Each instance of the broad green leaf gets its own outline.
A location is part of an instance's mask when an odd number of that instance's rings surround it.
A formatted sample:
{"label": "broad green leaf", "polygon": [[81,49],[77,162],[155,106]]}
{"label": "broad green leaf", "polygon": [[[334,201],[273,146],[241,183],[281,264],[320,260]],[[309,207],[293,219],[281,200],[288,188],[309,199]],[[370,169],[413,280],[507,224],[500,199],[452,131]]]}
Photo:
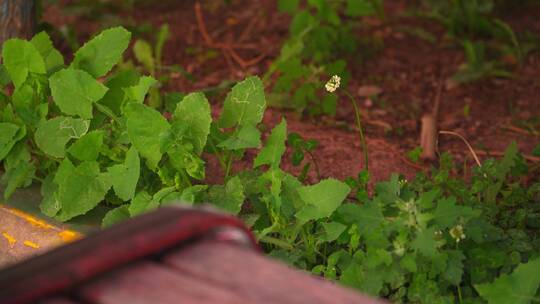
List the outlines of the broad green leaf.
{"label": "broad green leaf", "polygon": [[26,187],[30,185],[34,176],[36,169],[34,164],[31,160],[31,156],[27,146],[22,143],[19,143],[13,148],[4,161],[4,168],[5,172],[2,177],[2,183],[6,184],[4,191],[4,199],[8,199],[15,191],[17,188]]}
{"label": "broad green leaf", "polygon": [[38,96],[38,93],[28,82],[15,89],[12,96],[12,104],[14,107],[17,114],[24,122],[28,127],[33,128],[37,127],[37,126],[41,120],[45,119],[48,113],[48,104],[44,102],[41,96]]}
{"label": "broad green leaf", "polygon": [[160,137],[170,129],[170,125],[162,115],[157,111],[145,105],[136,103],[130,103],[125,108],[127,119],[127,129],[129,138],[142,157],[147,160],[147,164],[150,169],[154,170],[161,159],[162,155],[160,148]]}
{"label": "broad green leaf", "polygon": [[139,103],[143,103],[146,95],[152,86],[156,85],[159,82],[151,76],[144,76],[139,79],[138,84],[130,87],[124,88],[125,96],[127,100]]}
{"label": "broad green leaf", "polygon": [[48,34],[44,30],[33,37],[30,41],[35,47],[41,55],[44,60],[46,69],[48,73],[54,72],[62,68],[64,64],[64,59],[62,55],[58,50],[54,48],[53,44]]}
{"label": "broad green leaf", "polygon": [[104,217],[102,221],[102,228],[106,228],[118,223],[119,223],[130,218],[130,215],[128,210],[128,206],[129,205],[125,204],[109,211]]}
{"label": "broad green leaf", "polygon": [[429,229],[424,229],[418,232],[415,239],[411,244],[413,248],[428,258],[433,258],[437,253],[437,244],[435,238],[435,232],[433,228],[427,228]]}
{"label": "broad green leaf", "polygon": [[[96,207],[105,197],[105,195],[111,187],[111,183],[109,175],[105,173],[101,173],[97,162],[84,162],[76,167],[67,166],[61,178],[55,178],[55,182],[59,181],[56,197],[62,207],[55,218],[61,221],[66,221],[74,217],[85,214]],[[62,162],[70,162],[67,158]]]}
{"label": "broad green leaf", "polygon": [[221,185],[211,186],[209,190],[208,197],[209,201],[216,206],[221,209],[227,212],[235,215],[239,213],[243,204],[245,199],[244,190],[242,183],[239,177],[235,176],[227,181],[226,185]]}
{"label": "broad green leaf", "polygon": [[148,42],[142,39],[138,39],[135,43],[133,47],[133,51],[136,59],[152,74],[154,73],[155,69],[155,63],[152,48]]}
{"label": "broad green leaf", "polygon": [[203,180],[205,177],[205,162],[201,158],[185,148],[184,146],[176,146],[171,149],[169,149],[167,153],[173,167],[178,170],[184,170],[192,177],[199,180]]}
{"label": "broad green leaf", "polygon": [[81,161],[92,161],[97,159],[99,155],[101,148],[103,144],[104,131],[100,130],[96,130],[87,133],[80,138],[68,148],[67,152],[75,158]]}
{"label": "broad green leaf", "polygon": [[302,224],[312,220],[316,220],[330,216],[343,202],[351,190],[345,183],[334,179],[326,179],[314,185],[301,187],[297,190],[300,197],[305,204],[303,208],[295,214],[296,216]]}
{"label": "broad green leaf", "polygon": [[40,123],[35,133],[35,140],[38,147],[44,152],[50,156],[58,158],[61,158],[65,156],[65,146],[71,138],[79,138],[88,132],[89,125],[89,121],[81,119],[60,116]]}
{"label": "broad green leaf", "polygon": [[45,74],[46,72],[45,62],[39,52],[33,44],[28,41],[17,39],[11,39],[4,42],[2,50],[3,65],[4,65],[15,87],[21,86],[25,81],[30,73]]}
{"label": "broad green leaf", "polygon": [[133,147],[131,147],[126,154],[125,162],[122,164],[118,164],[108,168],[112,183],[113,188],[117,196],[124,201],[128,201],[134,197],[136,188],[140,173],[140,159],[137,150]]}
{"label": "broad green leaf", "polygon": [[194,185],[183,190],[179,199],[177,202],[179,202],[183,204],[190,205],[199,201],[198,199],[201,194],[208,189],[208,185]]}
{"label": "broad green leaf", "polygon": [[460,206],[456,205],[456,201],[455,197],[441,199],[437,202],[437,206],[435,210],[433,219],[438,229],[444,229],[449,228],[457,224],[459,218],[468,219],[473,216],[479,213],[475,211],[469,207]]}
{"label": "broad green leaf", "polygon": [[445,279],[449,282],[458,287],[461,282],[463,273],[463,260],[465,259],[465,255],[461,251],[457,250],[448,251],[448,261],[446,270],[442,274]]}
{"label": "broad green leaf", "polygon": [[104,105],[113,111],[116,115],[120,115],[122,110],[121,108],[125,98],[125,88],[132,86],[136,86],[140,80],[139,72],[133,69],[121,70],[106,81],[106,85],[109,89],[102,99],[97,102]]}
{"label": "broad green leaf", "polygon": [[146,191],[142,191],[136,194],[129,206],[129,214],[133,217],[144,213],[151,210],[156,209],[159,205],[159,201],[154,200],[150,194],[149,195]]}
{"label": "broad green leaf", "polygon": [[0,160],[4,159],[8,154],[16,143],[23,138],[26,134],[26,128],[11,123],[5,122],[0,122]]}
{"label": "broad green leaf", "polygon": [[254,126],[249,124],[244,126],[240,127],[240,129],[225,140],[218,144],[218,147],[228,150],[238,150],[250,148],[256,148],[260,146],[261,142],[261,132]]}
{"label": "broad green leaf", "polygon": [[355,204],[344,204],[338,208],[337,213],[342,217],[346,224],[356,224],[361,231],[368,233],[379,228],[384,220],[383,214],[377,201],[370,201],[366,203],[361,205]]}
{"label": "broad green leaf", "polygon": [[194,151],[197,155],[201,154],[206,144],[207,138],[210,132],[210,127],[212,120],[210,106],[204,94],[200,93],[193,93],[184,97],[180,103],[178,103],[174,113],[174,119],[172,125],[172,129],[175,130],[175,137],[179,139],[183,142],[188,142],[193,145]]}
{"label": "broad green leaf", "polygon": [[279,167],[283,153],[285,152],[285,142],[287,134],[287,126],[284,118],[272,131],[267,141],[265,146],[262,148],[254,161],[254,169],[262,165],[269,165],[272,167]]}
{"label": "broad green leaf", "polygon": [[0,64],[0,86],[4,87],[11,83],[11,79],[7,71],[7,70],[3,64]]}
{"label": "broad green leaf", "polygon": [[510,274],[503,274],[493,282],[489,283],[474,285],[481,297],[488,301],[489,304],[504,304],[508,303],[517,304],[522,304],[531,303],[532,300],[537,298],[535,296],[540,285],[540,257],[523,264],[521,264]]}
{"label": "broad green leaf", "polygon": [[335,240],[346,230],[347,226],[337,222],[330,222],[326,223],[322,223],[325,233],[320,237],[318,242],[331,242]]}
{"label": "broad green leaf", "polygon": [[63,113],[71,115],[76,115],[88,119],[92,118],[92,105],[104,96],[108,89],[107,87],[100,83],[89,74],[83,71],[69,68],[58,71],[49,78],[49,82],[53,99]]}
{"label": "broad green leaf", "polygon": [[128,46],[131,36],[130,32],[121,27],[117,27],[105,30],[82,46],[75,54],[74,59],[71,65],[72,67],[84,70],[96,78],[103,76],[109,72],[120,60],[123,53]]}
{"label": "broad green leaf", "polygon": [[241,126],[249,125],[254,126],[261,122],[266,106],[266,102],[264,92],[264,87],[260,79],[256,76],[252,76],[236,84],[226,98],[224,103],[223,110],[218,123],[219,127],[224,128],[230,128],[236,126],[236,125]]}
{"label": "broad green leaf", "polygon": [[60,202],[56,198],[55,193],[59,187],[55,184],[54,179],[54,174],[49,174],[43,181],[41,185],[40,192],[42,199],[41,203],[39,207],[42,212],[49,217],[53,217],[57,214],[61,207]]}

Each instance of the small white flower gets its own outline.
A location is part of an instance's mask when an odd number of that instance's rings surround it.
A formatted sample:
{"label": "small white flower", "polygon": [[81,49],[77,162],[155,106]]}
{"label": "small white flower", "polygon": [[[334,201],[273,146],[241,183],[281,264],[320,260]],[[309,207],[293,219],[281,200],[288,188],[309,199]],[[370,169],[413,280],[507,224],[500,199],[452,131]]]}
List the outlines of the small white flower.
{"label": "small white flower", "polygon": [[459,224],[457,225],[451,229],[450,230],[450,234],[453,239],[458,243],[462,240],[466,238],[466,236],[464,233],[463,226]]}
{"label": "small white flower", "polygon": [[336,91],[339,88],[341,79],[339,76],[335,75],[333,76],[332,76],[330,80],[326,83],[325,87],[328,92],[332,93]]}

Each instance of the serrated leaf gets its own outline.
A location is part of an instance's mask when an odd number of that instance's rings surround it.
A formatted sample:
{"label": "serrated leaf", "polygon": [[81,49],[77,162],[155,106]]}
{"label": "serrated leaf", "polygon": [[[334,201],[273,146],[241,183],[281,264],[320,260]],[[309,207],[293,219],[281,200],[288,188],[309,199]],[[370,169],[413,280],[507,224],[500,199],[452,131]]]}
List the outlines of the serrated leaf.
{"label": "serrated leaf", "polygon": [[108,89],[107,87],[100,83],[89,74],[84,71],[69,68],[58,71],[49,78],[49,82],[53,99],[63,113],[71,115],[76,115],[88,119],[92,118],[92,105],[104,96]]}
{"label": "serrated leaf", "polygon": [[197,155],[201,154],[206,144],[207,138],[210,132],[210,128],[212,120],[210,106],[204,94],[200,93],[193,93],[184,97],[181,102],[177,104],[174,114],[174,119],[172,123],[172,128],[175,132],[175,137],[182,142],[188,142],[192,144],[194,151]]}
{"label": "serrated leaf", "polygon": [[178,170],[185,170],[192,177],[199,180],[203,180],[205,177],[205,162],[201,158],[185,148],[184,146],[175,146],[173,149],[169,149],[167,153],[173,167]]}
{"label": "serrated leaf", "polygon": [[102,228],[106,228],[118,223],[119,223],[130,218],[130,215],[128,210],[128,206],[127,204],[118,207],[109,211],[104,217],[102,221]]}
{"label": "serrated leaf", "polygon": [[60,116],[40,123],[35,133],[35,140],[38,147],[47,154],[53,157],[61,158],[65,156],[65,146],[71,138],[79,138],[85,134],[89,127],[89,121],[81,119]]}
{"label": "serrated leaf", "polygon": [[347,226],[337,222],[330,222],[326,223],[322,223],[325,233],[319,238],[320,242],[331,242],[335,240],[346,230]]}
{"label": "serrated leaf", "polygon": [[139,103],[143,103],[145,98],[151,87],[157,84],[159,82],[151,76],[144,76],[139,79],[138,84],[130,87],[124,88],[125,96],[127,100]]}
{"label": "serrated leaf", "polygon": [[447,266],[446,270],[442,274],[445,279],[449,282],[458,287],[461,282],[463,272],[463,260],[465,259],[465,255],[461,251],[457,250],[452,250],[447,252],[448,254],[448,259]]}
{"label": "serrated leaf", "polygon": [[255,126],[251,125],[247,125],[240,127],[240,129],[225,140],[218,144],[218,147],[228,150],[238,150],[250,148],[256,148],[260,146],[261,142],[261,133]]}
{"label": "serrated leaf", "polygon": [[131,36],[130,32],[122,27],[117,27],[105,30],[82,46],[75,54],[71,67],[72,67],[84,70],[96,78],[103,76],[109,72],[120,60],[123,53],[128,46]]}
{"label": "serrated leaf", "polygon": [[48,73],[54,72],[62,68],[64,64],[64,59],[61,53],[56,49],[55,49],[49,36],[44,30],[34,36],[30,41],[35,47],[41,55],[44,61],[46,69]]}
{"label": "serrated leaf", "polygon": [[349,186],[344,183],[334,179],[326,179],[314,185],[301,187],[297,190],[300,197],[305,204],[303,208],[296,213],[296,216],[302,224],[303,223],[313,220],[328,217],[341,205],[351,190]]}
{"label": "serrated leaf", "polygon": [[81,161],[92,161],[97,159],[99,155],[101,148],[103,144],[104,131],[97,130],[89,132],[81,137],[70,146],[67,151],[70,155],[77,159]]}
{"label": "serrated leaf", "polygon": [[489,283],[475,285],[475,288],[481,296],[491,304],[501,304],[505,303],[522,304],[530,303],[534,299],[539,286],[540,286],[540,259],[537,258],[524,264],[520,264],[511,274],[503,274],[493,282]]}
{"label": "serrated leaf", "polygon": [[356,224],[361,231],[369,232],[379,228],[383,222],[384,218],[381,210],[379,204],[375,201],[370,201],[366,203],[361,205],[353,204],[344,204],[338,208],[337,212],[343,219],[347,224]]}
{"label": "serrated leaf", "polygon": [[437,253],[437,244],[435,238],[434,230],[435,229],[431,228],[421,230],[417,233],[416,237],[411,244],[413,248],[428,258],[433,258]]}
{"label": "serrated leaf", "polygon": [[4,199],[8,199],[14,193],[16,189],[29,186],[31,183],[36,170],[35,166],[31,161],[31,156],[27,146],[22,143],[18,143],[9,153],[4,161],[4,168],[5,172],[2,177],[2,183],[6,184],[4,191]]}
{"label": "serrated leaf", "polygon": [[469,207],[460,206],[456,205],[456,198],[454,197],[440,199],[437,203],[437,206],[435,210],[433,220],[438,229],[444,229],[449,228],[457,224],[458,220],[460,217],[467,220],[472,217],[478,214],[478,212]]}
{"label": "serrated leaf", "polygon": [[[112,183],[108,174],[100,172],[99,165],[97,162],[82,162],[79,166],[75,167],[67,165],[60,178],[54,178],[58,185],[58,189],[56,193],[56,197],[62,207],[55,218],[61,221],[66,221],[74,217],[85,214],[97,206],[105,197],[105,195],[110,188]],[[67,158],[62,162],[70,162]]]}
{"label": "serrated leaf", "polygon": [[23,138],[26,134],[26,128],[18,126],[18,125],[6,122],[0,122],[0,160],[4,159],[8,154],[16,143]]}
{"label": "serrated leaf", "polygon": [[12,104],[14,107],[17,114],[27,126],[33,128],[37,127],[38,123],[45,118],[48,112],[48,104],[43,102],[43,97],[39,96],[37,91],[28,83],[26,83],[15,89],[12,96]]}
{"label": "serrated leaf", "polygon": [[42,200],[39,207],[40,207],[41,212],[50,217],[54,217],[57,214],[61,207],[60,202],[56,200],[55,193],[58,187],[54,180],[54,174],[49,174],[43,181],[41,185],[40,191],[41,197],[42,195]]}
{"label": "serrated leaf", "polygon": [[140,80],[139,74],[136,70],[130,69],[126,69],[128,70],[123,70],[112,76],[106,83],[106,85],[109,89],[102,99],[98,102],[104,105],[113,111],[116,115],[120,115],[122,110],[121,108],[125,98],[125,88],[132,86],[136,86]]}
{"label": "serrated leaf", "polygon": [[249,125],[253,126],[261,122],[266,106],[266,102],[264,92],[264,87],[261,80],[257,76],[252,76],[236,84],[226,98],[224,104],[222,113],[218,122],[219,127],[224,128],[230,128],[236,126],[236,125],[241,126]]}
{"label": "serrated leaf", "polygon": [[235,176],[227,181],[228,182],[224,185],[211,186],[208,193],[209,201],[219,208],[227,212],[235,215],[239,213],[244,202],[245,197],[244,193],[244,189],[241,181],[239,177]]}
{"label": "serrated leaf", "polygon": [[141,191],[134,197],[129,206],[129,214],[133,217],[144,213],[148,211],[156,209],[159,205],[159,201],[152,198],[152,196],[145,191]]}
{"label": "serrated leaf", "polygon": [[140,159],[137,150],[133,147],[131,147],[126,154],[125,162],[122,164],[118,164],[108,168],[112,183],[113,188],[117,196],[124,201],[128,201],[134,197],[136,188],[140,173]]}
{"label": "serrated leaf", "polygon": [[287,135],[287,124],[284,118],[272,131],[267,141],[265,146],[262,148],[254,161],[253,167],[256,168],[262,165],[269,165],[276,168],[279,167],[283,153],[285,152],[285,142]]}
{"label": "serrated leaf", "polygon": [[21,86],[27,78],[30,72],[40,74],[45,74],[46,72],[45,62],[39,52],[33,44],[27,41],[19,39],[10,39],[3,43],[2,52],[3,63],[15,87]]}
{"label": "serrated leaf", "polygon": [[145,105],[136,103],[130,103],[125,108],[127,119],[127,129],[129,138],[142,157],[146,159],[148,167],[153,170],[156,168],[162,156],[160,149],[160,137],[170,129],[170,125],[162,115],[157,111]]}

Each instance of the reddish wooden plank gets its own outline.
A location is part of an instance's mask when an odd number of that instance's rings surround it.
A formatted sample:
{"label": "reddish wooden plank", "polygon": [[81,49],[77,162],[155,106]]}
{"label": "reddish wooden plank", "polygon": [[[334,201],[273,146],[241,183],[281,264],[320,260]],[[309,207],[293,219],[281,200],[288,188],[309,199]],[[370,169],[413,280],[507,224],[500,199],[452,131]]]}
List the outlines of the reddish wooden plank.
{"label": "reddish wooden plank", "polygon": [[[243,232],[249,242],[256,244],[252,236],[239,219],[204,209],[188,209],[177,207],[166,207],[130,220],[126,222],[62,247],[53,250],[43,255],[34,257],[24,262],[13,265],[0,271],[0,303],[7,304],[34,303],[38,300],[60,293],[96,276],[112,271],[116,268],[175,247],[185,242],[190,242],[196,239],[208,237],[225,228]],[[228,233],[218,234],[216,238],[227,238]]]}
{"label": "reddish wooden plank", "polygon": [[290,268],[278,262],[266,258],[259,254],[234,245],[216,242],[203,242],[193,245],[171,254],[164,258],[164,262],[184,274],[216,286],[221,286],[239,295],[244,299],[243,303],[350,303],[369,304],[382,303],[381,301],[375,300],[330,282]]}
{"label": "reddish wooden plank", "polygon": [[76,302],[67,298],[61,297],[57,297],[49,299],[42,301],[40,301],[39,304],[78,304],[78,302]]}
{"label": "reddish wooden plank", "polygon": [[140,262],[106,276],[75,291],[83,300],[97,304],[143,304],[158,303],[163,304],[194,303],[245,303],[242,299],[232,292],[198,280],[194,280],[178,271],[153,262]]}

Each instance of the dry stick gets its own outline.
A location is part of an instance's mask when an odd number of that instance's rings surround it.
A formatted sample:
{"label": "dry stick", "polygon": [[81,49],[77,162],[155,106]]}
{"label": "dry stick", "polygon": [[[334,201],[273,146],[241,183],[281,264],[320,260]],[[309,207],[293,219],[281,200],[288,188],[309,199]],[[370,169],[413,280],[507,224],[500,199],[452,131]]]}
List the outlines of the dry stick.
{"label": "dry stick", "polygon": [[463,136],[456,132],[450,131],[439,131],[439,134],[453,135],[461,139],[466,145],[473,156],[478,166],[481,167],[481,163],[478,157],[477,158],[477,154],[472,147],[468,142]]}
{"label": "dry stick", "polygon": [[540,132],[531,130],[532,131],[527,130],[511,125],[503,125],[505,126],[501,126],[501,128],[518,133],[525,135],[532,136],[540,136]]}
{"label": "dry stick", "polygon": [[440,102],[442,94],[443,84],[443,74],[441,71],[441,76],[439,82],[435,98],[434,105],[432,113],[424,114],[421,120],[422,126],[421,132],[420,143],[422,150],[422,159],[426,159],[433,160],[436,158],[437,136],[437,128],[438,115],[440,106]]}
{"label": "dry stick", "polygon": [[[210,47],[218,49],[221,49],[225,57],[230,60],[230,58],[234,59],[242,68],[248,67],[257,63],[264,58],[267,54],[262,54],[255,58],[247,61],[241,58],[236,52],[231,45],[222,43],[215,43],[212,38],[208,33],[204,20],[200,3],[197,1],[194,6],[195,13],[199,30],[206,44]],[[226,57],[229,56],[229,58]]]}

